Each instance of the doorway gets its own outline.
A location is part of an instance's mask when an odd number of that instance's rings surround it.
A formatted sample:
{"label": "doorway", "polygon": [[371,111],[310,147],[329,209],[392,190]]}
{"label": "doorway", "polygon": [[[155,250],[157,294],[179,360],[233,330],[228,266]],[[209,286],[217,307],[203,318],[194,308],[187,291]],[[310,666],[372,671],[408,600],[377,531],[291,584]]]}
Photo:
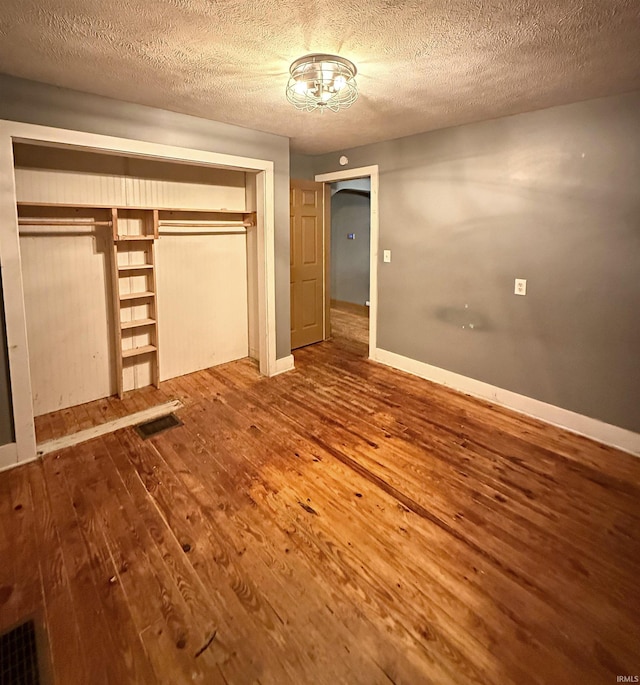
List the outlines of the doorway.
{"label": "doorway", "polygon": [[370,217],[371,201],[370,197],[371,181],[370,177],[354,179],[330,183],[330,252],[329,263],[330,285],[330,313],[331,331],[333,339],[359,355],[366,354],[368,345],[370,292]]}
{"label": "doorway", "polygon": [[[346,229],[350,212],[344,212],[344,220],[336,221],[336,230],[341,232],[341,236],[336,236],[337,250],[345,240],[347,246],[340,253],[343,267],[356,262],[359,266],[351,270],[351,277],[341,275],[350,271],[339,266],[335,270],[332,265],[333,245],[332,231],[326,230],[327,242],[326,257],[329,262],[325,295],[328,306],[333,299],[339,306],[328,311],[325,329],[327,338],[335,325],[352,328],[350,335],[359,336],[362,342],[368,341],[368,358],[374,358],[377,344],[377,305],[378,297],[377,278],[378,256],[379,214],[379,170],[377,165],[368,166],[316,175],[315,181],[324,184],[328,200],[325,215],[326,224],[331,227],[333,214],[343,206],[368,205],[369,210],[368,231],[368,251],[362,249],[365,244],[366,219],[358,219],[360,228]],[[340,295],[356,300],[354,304],[360,310],[359,319],[338,310],[342,303],[349,305],[348,300],[340,300]],[[361,266],[362,253],[368,256],[368,301],[361,302],[363,295],[367,292],[365,271]],[[351,188],[350,199],[339,199],[339,187]],[[349,233],[355,233],[354,238],[349,238]],[[362,194],[368,190],[368,198]],[[332,193],[332,185],[337,191]],[[353,200],[358,194],[360,199]],[[361,254],[356,259],[355,253]]]}
{"label": "doorway", "polygon": [[[351,289],[347,296],[360,310],[360,338],[370,358],[374,358],[377,341],[377,273],[379,223],[378,218],[379,173],[377,165],[317,175],[314,182],[291,179],[291,226],[290,235],[291,257],[291,350],[332,337],[331,300],[340,307],[350,302],[338,299],[343,289],[338,290],[338,297],[331,293],[338,288],[338,280],[344,281],[335,269],[332,274],[332,189],[337,194],[340,188],[351,188],[351,195],[360,195],[362,200],[368,195],[369,219],[368,224],[368,301],[366,295],[366,283],[362,286],[362,277],[366,278],[366,270],[361,266],[354,270],[359,272],[360,294],[356,295]],[[367,230],[362,224],[359,230],[341,230],[341,237],[335,239],[339,244],[342,239],[355,242],[360,235],[359,247],[366,243]],[[345,250],[345,255],[356,252],[357,248]],[[341,205],[353,204],[348,201],[337,200]],[[332,277],[336,279],[332,286]],[[351,239],[348,234],[355,234]]]}

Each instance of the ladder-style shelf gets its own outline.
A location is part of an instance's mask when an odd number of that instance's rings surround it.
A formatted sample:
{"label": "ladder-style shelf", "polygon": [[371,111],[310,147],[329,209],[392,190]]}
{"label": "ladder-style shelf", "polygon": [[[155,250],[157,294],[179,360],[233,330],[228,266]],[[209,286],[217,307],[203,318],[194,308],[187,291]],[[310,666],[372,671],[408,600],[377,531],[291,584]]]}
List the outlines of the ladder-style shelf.
{"label": "ladder-style shelf", "polygon": [[140,292],[120,294],[119,297],[120,301],[136,300],[141,299],[147,299],[155,297],[155,292],[151,291],[143,291],[145,292]]}
{"label": "ladder-style shelf", "polygon": [[126,330],[154,325],[156,324],[156,320],[151,318],[121,322],[121,329]]}
{"label": "ladder-style shelf", "polygon": [[144,346],[123,350],[122,355],[123,358],[128,358],[156,352],[157,352],[157,347],[152,345]]}
{"label": "ladder-style shelf", "polygon": [[117,238],[118,241],[123,242],[148,241],[154,241],[156,236],[138,235],[119,235]]}
{"label": "ladder-style shelf", "polygon": [[[113,250],[112,271],[114,318],[117,323],[114,327],[116,340],[117,389],[119,398],[123,397],[123,382],[124,360],[147,356],[151,364],[153,385],[159,386],[159,365],[155,262],[155,241],[158,237],[159,225],[159,210],[132,210],[111,208],[112,220]],[[132,347],[123,347],[123,333],[131,333]],[[140,233],[126,233],[127,224],[133,224],[140,227]],[[146,316],[136,318],[134,310],[144,306],[148,312]],[[136,344],[136,337],[142,337],[148,341],[144,344]],[[138,289],[143,278],[145,283],[144,289]],[[139,254],[142,250],[142,260]]]}
{"label": "ladder-style shelf", "polygon": [[151,264],[126,264],[122,265],[118,265],[118,272],[131,271],[142,271],[152,269],[155,267]]}

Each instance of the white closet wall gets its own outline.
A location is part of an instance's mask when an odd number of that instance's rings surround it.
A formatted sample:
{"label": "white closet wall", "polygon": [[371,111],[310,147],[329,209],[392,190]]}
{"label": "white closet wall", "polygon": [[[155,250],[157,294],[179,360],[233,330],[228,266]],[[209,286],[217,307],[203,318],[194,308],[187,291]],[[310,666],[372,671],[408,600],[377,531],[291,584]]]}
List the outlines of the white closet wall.
{"label": "white closet wall", "polygon": [[14,154],[16,197],[18,202],[69,204],[92,204],[96,206],[125,205],[127,201],[126,160],[120,157],[87,153],[28,145],[14,145]]}
{"label": "white closet wall", "polygon": [[245,173],[143,160],[127,159],[126,196],[128,205],[157,208],[208,209],[245,209]]}
{"label": "white closet wall", "polygon": [[164,380],[247,356],[248,351],[246,238],[245,234],[219,235],[162,235],[156,247],[160,362],[160,378]]}
{"label": "white closet wall", "polygon": [[[21,245],[35,416],[111,395],[116,391],[114,327],[111,293],[109,252],[112,247],[109,227],[86,228],[81,236],[76,226],[65,235],[65,227],[45,228],[21,228]],[[156,240],[156,265],[160,377],[164,380],[248,355],[247,236],[241,225],[233,230],[194,235],[194,230],[174,228]],[[133,207],[165,209],[212,209],[246,211],[245,174],[241,172],[142,160],[19,144],[14,148],[17,199],[19,203]],[[126,360],[123,376],[125,391],[150,384],[152,376],[149,361],[144,358]],[[145,330],[123,337],[123,347],[144,345]],[[125,291],[142,291],[133,277],[121,281]],[[134,319],[145,317],[142,304],[130,310]],[[119,232],[138,233],[122,219]]]}
{"label": "white closet wall", "polygon": [[64,229],[57,227],[46,232],[59,235],[43,235],[42,229],[32,230],[20,238],[30,365],[33,393],[34,416],[108,396],[115,392],[112,335],[107,287],[109,275],[109,233],[102,229],[73,229],[73,235],[64,235]]}
{"label": "white closet wall", "polygon": [[100,206],[116,206],[147,207],[161,209],[222,209],[245,210],[245,176],[242,172],[145,160],[20,144],[14,146],[16,193],[18,202],[77,204]]}

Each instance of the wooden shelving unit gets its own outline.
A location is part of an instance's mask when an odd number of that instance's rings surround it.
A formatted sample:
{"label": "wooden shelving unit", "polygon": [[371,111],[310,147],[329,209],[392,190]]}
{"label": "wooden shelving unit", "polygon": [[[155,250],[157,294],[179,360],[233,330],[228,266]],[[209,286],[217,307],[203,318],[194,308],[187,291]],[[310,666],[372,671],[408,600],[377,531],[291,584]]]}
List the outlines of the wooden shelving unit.
{"label": "wooden shelving unit", "polygon": [[[256,225],[256,212],[224,209],[157,208],[128,206],[118,207],[105,205],[34,202],[17,202],[19,224],[31,230],[41,227],[61,226],[66,227],[110,227],[112,238],[111,277],[117,388],[117,395],[122,398],[124,390],[124,360],[141,357],[150,359],[152,382],[158,388],[160,376],[157,303],[155,261],[155,242],[160,236],[160,230],[203,233],[225,230],[242,230]],[[122,343],[129,338],[145,340],[145,343],[128,347]],[[138,290],[131,289],[133,283],[139,284],[143,278],[147,284]],[[134,311],[146,307],[146,315],[135,318]],[[130,230],[133,224],[142,230]]]}
{"label": "wooden shelving unit", "polygon": [[[155,241],[159,236],[159,210],[136,210],[111,208],[113,244],[112,275],[116,343],[117,389],[119,397],[123,396],[123,383],[124,360],[148,355],[151,362],[153,386],[159,387],[160,372],[159,367],[158,331],[155,266]],[[137,301],[145,300],[149,315],[140,319],[123,317],[123,309],[131,307]],[[131,332],[134,339],[136,332],[144,331],[149,340],[149,344],[123,348],[123,331]],[[146,289],[138,292],[122,292],[121,279],[144,278],[146,282]],[[142,228],[139,234],[124,233],[121,228],[127,218],[134,212]],[[139,264],[134,261],[122,263],[121,258],[132,260],[126,255],[133,250],[133,245],[137,253],[142,249],[144,256],[143,264]]]}

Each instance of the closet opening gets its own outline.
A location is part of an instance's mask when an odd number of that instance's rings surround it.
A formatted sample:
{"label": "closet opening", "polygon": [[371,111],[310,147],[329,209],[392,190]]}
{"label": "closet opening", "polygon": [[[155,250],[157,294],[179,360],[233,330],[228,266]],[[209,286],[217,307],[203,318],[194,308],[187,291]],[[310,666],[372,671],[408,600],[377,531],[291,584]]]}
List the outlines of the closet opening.
{"label": "closet opening", "polygon": [[162,389],[165,381],[185,377],[184,383],[198,382],[188,376],[228,362],[249,357],[263,370],[267,367],[261,333],[260,303],[264,296],[260,291],[259,273],[264,259],[263,210],[259,205],[260,172],[32,144],[13,143],[14,170],[33,415],[37,445],[152,407],[169,399]]}

